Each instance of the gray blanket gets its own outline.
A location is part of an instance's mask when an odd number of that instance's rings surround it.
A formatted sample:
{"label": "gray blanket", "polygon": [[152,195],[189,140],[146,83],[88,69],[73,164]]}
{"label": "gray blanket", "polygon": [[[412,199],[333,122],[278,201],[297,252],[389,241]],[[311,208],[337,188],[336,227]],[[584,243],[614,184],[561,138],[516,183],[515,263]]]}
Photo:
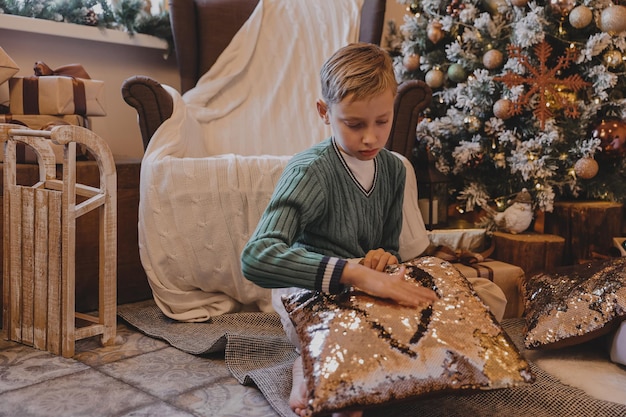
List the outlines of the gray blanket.
{"label": "gray blanket", "polygon": [[[297,354],[284,334],[277,313],[243,313],[222,315],[203,323],[183,323],[174,321],[164,316],[152,300],[143,302],[118,306],[118,316],[147,335],[167,341],[174,347],[186,352],[198,355],[223,351],[226,366],[241,384],[256,385],[277,413],[283,417],[295,417],[287,403],[291,385],[291,366]],[[626,406],[593,398],[581,390],[561,383],[555,378],[530,362],[537,381],[531,384],[510,389],[474,392],[463,394],[440,394],[403,403],[385,406],[383,410],[367,410],[366,416],[384,415],[402,417],[499,416],[583,416],[626,416]],[[522,319],[506,319],[501,325],[523,353],[522,332],[524,323]]]}

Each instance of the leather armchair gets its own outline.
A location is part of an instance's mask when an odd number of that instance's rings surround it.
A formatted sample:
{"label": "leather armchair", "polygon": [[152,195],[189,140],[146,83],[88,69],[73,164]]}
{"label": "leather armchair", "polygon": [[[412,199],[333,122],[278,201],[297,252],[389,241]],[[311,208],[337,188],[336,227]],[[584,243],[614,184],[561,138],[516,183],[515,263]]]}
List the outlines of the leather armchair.
{"label": "leather armchair", "polygon": [[[153,289],[154,298],[166,315],[178,320],[200,320],[219,311],[233,311],[238,304],[263,306],[266,294],[241,277],[239,258],[243,244],[251,233],[265,204],[261,200],[269,197],[276,184],[265,180],[280,172],[289,155],[256,154],[241,164],[241,170],[231,177],[222,168],[224,159],[210,152],[194,154],[194,158],[161,158],[168,144],[179,144],[184,139],[202,133],[192,129],[185,134],[188,123],[181,123],[181,107],[174,108],[174,100],[184,103],[177,94],[170,95],[172,88],[165,88],[156,80],[143,76],[134,76],[125,81],[121,90],[125,101],[137,110],[140,128],[145,148],[153,139],[155,146],[144,156],[140,189],[139,241],[143,264]],[[184,93],[195,87],[201,77],[211,68],[258,3],[258,0],[171,0],[170,7],[173,34],[181,80],[180,92]],[[387,147],[411,160],[416,139],[415,131],[419,115],[431,102],[431,89],[419,80],[400,84],[395,104],[394,123]],[[360,15],[359,36],[361,41],[379,43],[382,35],[386,0],[364,0]],[[407,191],[415,191],[406,201],[414,202],[406,217],[417,220],[417,190],[415,180],[407,169]],[[200,213],[189,213],[201,199],[205,199]],[[250,187],[246,181],[239,183],[238,178],[253,178],[259,182]],[[215,293],[228,295],[229,304],[212,301],[221,298]],[[312,45],[326,47],[325,43],[317,43],[318,37],[310,36]],[[310,16],[298,14],[296,27]],[[155,132],[168,118],[172,123],[165,124],[156,137]],[[196,238],[198,230],[204,230],[201,240]],[[257,170],[257,160],[267,170]],[[192,94],[204,91],[201,84]],[[192,184],[203,184],[201,191]],[[194,219],[188,223],[180,219]],[[241,48],[241,37],[236,45]]]}

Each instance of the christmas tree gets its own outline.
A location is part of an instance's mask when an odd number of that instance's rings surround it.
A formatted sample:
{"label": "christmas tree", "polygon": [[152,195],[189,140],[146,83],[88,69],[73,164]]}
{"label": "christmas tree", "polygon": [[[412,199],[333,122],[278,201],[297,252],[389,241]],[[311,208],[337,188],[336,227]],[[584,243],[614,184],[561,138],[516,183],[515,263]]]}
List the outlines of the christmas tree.
{"label": "christmas tree", "polygon": [[433,102],[417,128],[417,153],[430,151],[438,169],[452,180],[451,202],[455,202],[460,211],[471,211],[478,207],[495,206],[505,209],[507,198],[525,188],[531,192],[535,209],[551,212],[555,201],[580,199],[626,202],[626,7],[607,0],[418,0],[397,0],[407,6],[407,15],[399,27],[390,21],[389,49],[393,53],[398,81],[421,79],[433,89]]}

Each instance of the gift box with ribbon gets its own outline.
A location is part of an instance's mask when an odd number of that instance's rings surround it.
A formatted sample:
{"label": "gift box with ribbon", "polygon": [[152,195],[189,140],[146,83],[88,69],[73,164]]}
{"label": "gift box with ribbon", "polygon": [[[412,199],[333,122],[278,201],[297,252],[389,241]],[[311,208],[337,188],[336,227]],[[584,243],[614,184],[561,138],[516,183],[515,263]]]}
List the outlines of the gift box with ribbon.
{"label": "gift box with ribbon", "polygon": [[521,317],[524,307],[520,289],[525,279],[525,272],[521,267],[489,258],[495,250],[495,240],[487,238],[485,229],[443,229],[429,232],[430,246],[425,253],[451,262],[467,278],[480,277],[489,279],[501,288],[507,299],[507,303],[504,315],[505,318]]}
{"label": "gift box with ribbon", "polygon": [[20,114],[35,114],[66,115],[75,114],[85,116],[106,116],[104,101],[104,82],[99,80],[92,80],[80,64],[70,64],[53,70],[42,62],[37,62],[34,67],[35,76],[21,77],[14,77],[9,80],[10,112],[15,115]]}
{"label": "gift box with ribbon", "polygon": [[19,71],[19,67],[17,65],[0,46],[0,84],[2,84],[8,80]]}

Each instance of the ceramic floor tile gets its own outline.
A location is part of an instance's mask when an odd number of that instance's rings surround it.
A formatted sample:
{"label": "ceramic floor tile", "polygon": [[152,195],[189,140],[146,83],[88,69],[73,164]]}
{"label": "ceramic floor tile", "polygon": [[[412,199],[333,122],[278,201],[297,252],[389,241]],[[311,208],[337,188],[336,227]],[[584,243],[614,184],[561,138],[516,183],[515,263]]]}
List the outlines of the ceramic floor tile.
{"label": "ceramic floor tile", "polygon": [[[115,417],[157,417],[155,416],[164,417],[197,417],[192,414],[174,407],[166,403],[161,401],[130,411]],[[216,414],[211,417],[218,417]]]}
{"label": "ceramic floor tile", "polygon": [[0,393],[27,386],[36,383],[86,370],[88,367],[81,363],[72,359],[54,355],[48,352],[35,349],[24,345],[17,344],[14,346],[0,350]]}
{"label": "ceramic floor tile", "polygon": [[153,397],[99,372],[91,369],[61,378],[46,381],[17,390],[4,393],[1,398],[0,416],[41,417],[59,416],[68,417],[101,417],[117,415],[158,401]]}
{"label": "ceramic floor tile", "polygon": [[191,355],[174,348],[169,347],[164,349],[108,364],[101,366],[99,370],[148,392],[162,399],[166,399],[212,382],[216,379],[231,375],[223,365],[223,361]]}
{"label": "ceramic floor tile", "polygon": [[257,388],[249,386],[244,386],[238,383],[236,379],[232,377],[225,377],[206,386],[179,396],[172,400],[174,404],[191,411],[196,415],[205,417],[232,416],[261,417],[277,417],[278,415],[272,408]]}
{"label": "ceramic floor tile", "polygon": [[123,324],[118,324],[116,331],[116,344],[109,346],[102,346],[99,337],[94,337],[78,341],[76,343],[74,359],[94,367],[112,362],[165,348],[169,345],[163,341],[149,337]]}
{"label": "ceramic floor tile", "polygon": [[278,417],[277,413],[272,409],[258,389],[239,384],[226,368],[221,354],[201,356],[191,355],[171,347],[167,343],[147,336],[121,322],[117,328],[116,345],[101,347],[98,337],[77,341],[75,357],[68,359],[5,340],[0,340],[0,417],[54,417],[58,416],[105,417],[151,417],[156,416],[179,417]]}

